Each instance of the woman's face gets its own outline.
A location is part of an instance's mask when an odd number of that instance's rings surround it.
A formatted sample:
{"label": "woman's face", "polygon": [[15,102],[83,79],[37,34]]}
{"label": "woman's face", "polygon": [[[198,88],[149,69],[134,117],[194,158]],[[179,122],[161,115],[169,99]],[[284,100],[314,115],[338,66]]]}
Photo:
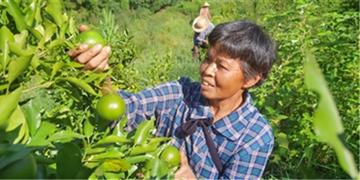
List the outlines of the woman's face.
{"label": "woman's face", "polygon": [[201,84],[201,94],[211,101],[213,100],[218,101],[218,100],[237,99],[241,97],[245,89],[248,85],[245,80],[241,65],[239,60],[230,58],[229,56],[224,53],[218,51],[216,47],[210,47],[205,58],[200,66]]}

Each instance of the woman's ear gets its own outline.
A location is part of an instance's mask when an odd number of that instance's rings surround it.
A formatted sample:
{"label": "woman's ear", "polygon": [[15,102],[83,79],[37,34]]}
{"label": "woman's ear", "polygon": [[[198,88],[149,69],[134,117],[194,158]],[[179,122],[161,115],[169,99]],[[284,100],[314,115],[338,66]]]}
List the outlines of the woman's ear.
{"label": "woman's ear", "polygon": [[261,75],[257,74],[259,75],[257,75],[245,81],[244,85],[242,86],[246,89],[247,89],[254,86],[255,84],[261,80]]}

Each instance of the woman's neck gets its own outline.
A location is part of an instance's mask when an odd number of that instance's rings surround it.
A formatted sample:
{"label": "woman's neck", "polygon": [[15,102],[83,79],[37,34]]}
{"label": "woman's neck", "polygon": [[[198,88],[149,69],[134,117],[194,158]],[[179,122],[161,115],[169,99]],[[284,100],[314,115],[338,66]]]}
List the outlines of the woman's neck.
{"label": "woman's neck", "polygon": [[214,122],[224,117],[232,112],[242,105],[245,98],[243,98],[243,94],[239,96],[233,97],[222,100],[209,100],[209,104],[214,117]]}

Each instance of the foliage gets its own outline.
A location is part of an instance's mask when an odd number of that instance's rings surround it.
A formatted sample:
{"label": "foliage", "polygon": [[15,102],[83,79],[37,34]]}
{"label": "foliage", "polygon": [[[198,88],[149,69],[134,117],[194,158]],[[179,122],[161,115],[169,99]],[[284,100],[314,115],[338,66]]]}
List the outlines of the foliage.
{"label": "foliage", "polygon": [[[0,131],[1,142],[26,143],[31,138],[30,145],[39,147],[50,146],[50,148],[38,148],[35,152],[52,157],[38,163],[39,167],[47,167],[53,178],[58,176],[54,168],[56,150],[68,145],[53,143],[57,141],[68,142],[72,139],[76,146],[85,147],[84,144],[93,144],[108,135],[106,129],[96,125],[100,120],[94,112],[97,97],[91,94],[88,86],[65,78],[69,76],[76,77],[87,84],[98,94],[104,77],[111,75],[115,88],[125,89],[134,92],[161,82],[174,79],[184,75],[198,79],[197,62],[191,62],[192,31],[191,26],[192,19],[198,15],[199,7],[204,2],[199,0],[185,1],[171,1],[93,0],[89,1],[65,1],[64,5],[69,13],[68,17],[76,17],[71,22],[72,31],[61,30],[49,13],[44,13],[51,23],[44,23],[38,15],[33,18],[31,26],[41,33],[43,29],[53,33],[47,41],[43,40],[42,45],[38,46],[41,36],[34,30],[26,32],[18,31],[23,27],[15,23],[13,17],[7,14],[5,8],[0,0],[0,24],[7,24],[11,32],[17,35],[15,39],[18,43],[25,37],[27,43],[21,47],[23,52],[37,55],[30,59],[18,57],[15,46],[6,45],[4,38],[0,38],[1,57],[0,95],[15,93],[11,96],[5,96],[19,102],[11,105],[13,115],[19,120],[4,131]],[[251,90],[258,109],[271,121],[276,139],[276,144],[264,175],[264,179],[279,178],[350,178],[340,166],[334,150],[330,146],[319,141],[314,130],[312,117],[319,102],[319,95],[306,89],[304,78],[304,63],[305,55],[303,46],[306,42],[314,54],[336,104],[344,129],[342,140],[354,157],[356,165],[359,166],[359,105],[359,39],[358,2],[354,0],[285,0],[281,1],[267,0],[231,0],[223,1],[209,0],[213,23],[217,24],[234,19],[250,19],[261,25],[274,37],[278,47],[278,59],[268,80],[260,87]],[[110,59],[112,70],[104,73],[95,73],[80,71],[79,65],[71,61],[65,54],[70,44],[57,45],[55,40],[62,36],[71,39],[76,33],[77,22],[95,24],[102,31],[112,48],[112,55]],[[21,4],[21,8],[30,18],[31,10],[30,1]],[[120,161],[105,162],[101,167],[119,167]],[[79,171],[89,175],[89,168],[82,167]],[[43,9],[47,4],[36,1]],[[90,152],[81,150],[83,157]],[[0,35],[9,32],[2,28]],[[0,108],[3,101],[4,96],[0,96]],[[106,177],[114,177],[110,172]],[[91,136],[92,129],[96,132]],[[75,134],[68,130],[73,129]],[[16,94],[21,91],[21,96]],[[111,147],[117,147],[116,143]]]}
{"label": "foliage", "polygon": [[[355,152],[359,152],[359,146],[357,129],[359,122],[358,116],[359,112],[359,105],[358,101],[359,93],[359,77],[357,73],[359,53],[356,49],[356,38],[359,33],[356,9],[342,7],[341,1],[334,1],[332,5],[325,1],[319,2],[320,6],[315,2],[299,1],[293,5],[286,1],[282,1],[283,5],[275,4],[282,9],[270,8],[270,3],[265,3],[263,8],[275,10],[259,16],[258,21],[268,29],[277,41],[279,62],[274,68],[271,76],[263,87],[255,90],[257,105],[272,121],[276,136],[277,144],[268,167],[265,177],[318,178],[349,178],[339,166],[333,150],[327,145],[319,142],[313,130],[311,116],[318,103],[316,95],[306,90],[304,83],[303,61],[304,54],[301,50],[303,45],[308,42],[313,50],[318,62],[336,102],[345,127],[343,142],[349,146],[349,150],[354,153],[357,164],[359,155]],[[260,6],[258,12],[263,12]],[[339,7],[333,7],[336,3]]]}
{"label": "foliage", "polygon": [[[112,70],[102,72],[82,71],[82,65],[77,63],[66,54],[68,50],[75,47],[76,37],[78,33],[75,26],[75,20],[62,11],[62,1],[58,0],[24,2],[20,3],[10,0],[5,2],[1,1],[1,12],[3,20],[1,24],[0,35],[1,39],[0,70],[0,111],[2,115],[0,119],[0,141],[1,147],[10,147],[10,152],[2,150],[0,154],[1,162],[0,172],[7,170],[20,155],[31,152],[36,155],[38,174],[42,174],[41,178],[47,179],[52,178],[141,178],[170,178],[177,167],[162,169],[161,173],[152,167],[144,167],[147,162],[155,160],[159,163],[167,166],[166,162],[158,158],[170,139],[165,137],[153,137],[154,125],[154,120],[145,121],[135,130],[129,133],[123,130],[127,121],[126,117],[118,117],[118,123],[110,124],[97,115],[95,108],[103,89],[103,82],[110,77],[118,77],[112,74]],[[116,46],[130,45],[120,51],[113,54],[120,59],[116,61],[125,67],[132,60],[135,52],[132,48],[127,32],[120,33],[113,20],[112,14],[104,13],[104,21],[100,24],[106,26],[103,32],[107,40]],[[159,74],[151,83],[158,82],[158,78],[164,78],[164,74]],[[167,63],[160,67],[167,71]],[[28,10],[22,6],[34,7]],[[114,86],[119,86],[116,80]],[[22,143],[26,146],[16,146]],[[11,153],[17,155],[10,157]],[[28,17],[25,22],[23,17]]]}
{"label": "foliage", "polygon": [[[274,67],[270,76],[263,86],[251,90],[258,108],[272,123],[276,139],[276,146],[264,174],[264,178],[350,178],[340,167],[334,151],[327,145],[318,141],[313,128],[312,115],[318,104],[318,96],[305,88],[303,67],[304,61],[304,54],[301,50],[305,41],[309,42],[309,46],[312,48],[333,96],[344,126],[344,136],[343,140],[355,157],[356,164],[359,164],[359,129],[359,103],[358,99],[360,91],[359,84],[358,64],[359,54],[359,25],[357,15],[359,11],[358,3],[354,0],[319,0],[315,1],[299,0],[286,0],[282,1],[264,0],[233,0],[221,1],[209,0],[213,23],[215,24],[236,19],[250,19],[263,26],[274,38],[278,47],[278,60]],[[143,70],[149,68],[154,54],[161,54],[166,51],[165,47],[174,47],[177,51],[172,50],[170,61],[172,68],[168,73],[169,79],[175,79],[180,76],[185,75],[198,79],[197,63],[191,61],[190,55],[192,32],[190,26],[193,18],[198,15],[199,8],[203,1],[196,0],[178,2],[160,12],[154,13],[150,10],[144,9],[138,9],[134,11],[122,11],[117,14],[117,23],[123,29],[128,29],[130,34],[134,35],[131,41],[137,50],[135,59],[128,69],[121,68],[117,70],[129,74],[127,84],[119,87],[123,88],[130,87],[135,91],[149,85],[140,80]],[[175,41],[177,46],[172,46]]]}
{"label": "foliage", "polygon": [[306,59],[304,64],[305,78],[305,83],[308,88],[318,93],[320,97],[320,101],[318,106],[314,114],[314,128],[315,132],[319,138],[319,140],[324,142],[331,146],[335,151],[340,165],[345,172],[353,178],[356,178],[360,175],[354,161],[352,153],[347,149],[342,138],[344,131],[340,117],[335,104],[326,84],[326,82],[317,64],[316,63],[315,58],[310,49],[304,46],[303,51]]}
{"label": "foliage", "polygon": [[164,8],[173,4],[177,2],[179,0],[129,0],[129,8],[132,9],[136,9],[143,8],[151,10],[153,12],[157,12]]}

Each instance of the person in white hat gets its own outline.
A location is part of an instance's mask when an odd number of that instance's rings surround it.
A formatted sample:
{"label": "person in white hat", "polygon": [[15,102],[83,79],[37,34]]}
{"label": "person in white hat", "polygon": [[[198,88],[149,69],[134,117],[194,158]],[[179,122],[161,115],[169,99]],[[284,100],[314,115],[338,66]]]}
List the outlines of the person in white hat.
{"label": "person in white hat", "polygon": [[207,38],[210,33],[214,28],[215,26],[211,23],[209,19],[203,16],[199,16],[193,20],[192,29],[194,30],[193,43],[194,45],[192,51],[193,51],[192,55],[194,60],[199,58],[200,48],[206,48],[208,44]]}
{"label": "person in white hat", "polygon": [[200,9],[199,16],[202,16],[208,18],[210,20],[211,20],[211,16],[209,8],[210,4],[207,2],[205,2],[201,7]]}

